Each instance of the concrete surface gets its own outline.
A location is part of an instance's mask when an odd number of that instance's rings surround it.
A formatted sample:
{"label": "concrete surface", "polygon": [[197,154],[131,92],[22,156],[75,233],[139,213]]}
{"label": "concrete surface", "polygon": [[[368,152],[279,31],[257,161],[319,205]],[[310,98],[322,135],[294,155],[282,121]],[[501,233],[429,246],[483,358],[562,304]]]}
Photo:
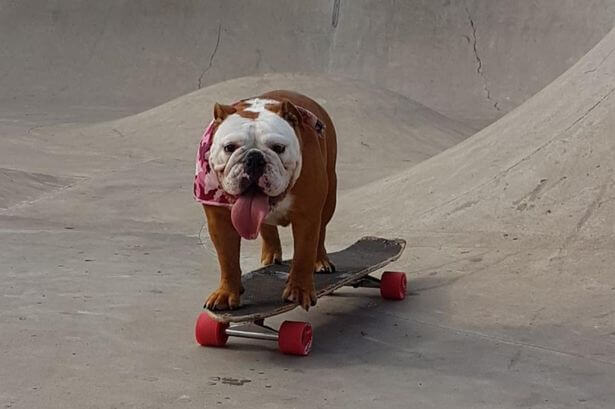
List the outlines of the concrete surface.
{"label": "concrete surface", "polygon": [[[211,407],[322,408],[611,408],[615,406],[615,227],[614,128],[615,38],[613,1],[414,1],[405,3],[360,1],[268,2],[39,2],[0,2],[0,406],[8,408],[207,408]],[[224,350],[197,347],[191,331],[204,296],[217,284],[216,260],[203,227],[202,212],[191,196],[194,151],[215,101],[226,102],[277,87],[297,89],[315,97],[330,111],[340,133],[340,201],[328,237],[328,248],[337,250],[368,233],[407,239],[407,252],[393,267],[409,273],[411,293],[405,303],[384,303],[374,291],[349,289],[323,300],[308,314],[296,311],[273,320],[300,319],[312,321],[316,336],[313,354],[304,360],[280,355],[272,344],[235,340]],[[256,266],[257,242],[244,245],[243,268]]]}

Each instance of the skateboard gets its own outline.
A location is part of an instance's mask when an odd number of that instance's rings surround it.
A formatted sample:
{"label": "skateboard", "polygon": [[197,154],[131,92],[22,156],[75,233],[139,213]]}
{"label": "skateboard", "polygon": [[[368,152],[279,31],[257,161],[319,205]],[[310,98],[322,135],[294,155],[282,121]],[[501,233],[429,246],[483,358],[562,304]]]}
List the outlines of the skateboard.
{"label": "skateboard", "polygon": [[[245,290],[241,299],[241,304],[237,309],[212,311],[207,309],[198,316],[195,328],[195,336],[198,343],[203,346],[224,346],[230,336],[266,340],[277,341],[280,351],[287,354],[304,356],[309,354],[312,344],[312,327],[308,322],[284,321],[278,330],[265,325],[264,319],[292,310],[299,305],[285,301],[281,297],[290,267],[290,259],[279,264],[273,264],[253,271],[242,276],[242,284]],[[407,280],[404,272],[385,271],[379,280],[369,274],[398,259],[405,248],[405,241],[401,239],[390,240],[376,237],[363,237],[350,246],[342,250],[328,255],[336,270],[330,273],[318,273],[314,275],[316,293],[318,298],[330,294],[343,286],[379,288],[382,298],[390,300],[403,300],[406,295]]]}

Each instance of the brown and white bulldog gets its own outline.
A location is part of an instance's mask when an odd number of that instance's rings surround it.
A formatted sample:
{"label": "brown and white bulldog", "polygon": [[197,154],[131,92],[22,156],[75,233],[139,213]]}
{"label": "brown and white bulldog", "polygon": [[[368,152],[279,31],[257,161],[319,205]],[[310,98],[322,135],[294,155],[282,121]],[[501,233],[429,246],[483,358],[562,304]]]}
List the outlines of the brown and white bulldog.
{"label": "brown and white bulldog", "polygon": [[195,178],[195,198],[203,203],[211,239],[217,251],[221,273],[220,286],[206,300],[205,307],[213,310],[239,307],[241,294],[240,247],[241,238],[254,239],[260,234],[262,241],[261,261],[263,265],[282,262],[282,253],[277,225],[292,226],[294,253],[290,272],[282,297],[287,300],[297,303],[307,310],[316,303],[313,272],[331,272],[334,268],[328,259],[324,244],[327,224],[334,213],[336,202],[336,133],[329,115],[318,103],[303,95],[288,91],[273,91],[268,93],[230,105],[214,105],[214,119],[202,139],[197,158],[197,174]]}

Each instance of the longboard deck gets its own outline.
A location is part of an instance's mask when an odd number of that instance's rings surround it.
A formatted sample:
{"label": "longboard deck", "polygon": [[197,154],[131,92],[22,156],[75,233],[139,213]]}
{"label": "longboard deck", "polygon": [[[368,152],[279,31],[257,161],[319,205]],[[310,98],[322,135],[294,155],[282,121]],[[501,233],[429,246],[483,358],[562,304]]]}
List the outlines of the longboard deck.
{"label": "longboard deck", "polygon": [[[352,283],[398,259],[405,248],[405,241],[401,239],[390,240],[376,237],[363,237],[352,245],[340,251],[329,254],[329,258],[336,268],[335,272],[331,273],[315,274],[315,286],[318,299],[347,284]],[[232,310],[205,310],[215,319],[222,322],[235,322],[252,321],[269,317],[297,308],[297,304],[284,301],[281,296],[288,275],[290,260],[286,260],[281,264],[270,265],[253,271],[242,276],[242,281],[245,291],[242,295],[240,308]]]}

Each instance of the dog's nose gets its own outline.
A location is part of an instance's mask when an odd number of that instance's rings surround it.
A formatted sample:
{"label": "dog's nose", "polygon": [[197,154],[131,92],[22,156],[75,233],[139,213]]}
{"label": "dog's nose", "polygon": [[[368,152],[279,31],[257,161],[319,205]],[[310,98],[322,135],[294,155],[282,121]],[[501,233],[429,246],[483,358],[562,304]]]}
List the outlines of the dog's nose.
{"label": "dog's nose", "polygon": [[244,163],[245,171],[251,178],[255,179],[260,177],[263,173],[265,168],[266,162],[264,157],[260,151],[256,150],[252,150],[247,153]]}

